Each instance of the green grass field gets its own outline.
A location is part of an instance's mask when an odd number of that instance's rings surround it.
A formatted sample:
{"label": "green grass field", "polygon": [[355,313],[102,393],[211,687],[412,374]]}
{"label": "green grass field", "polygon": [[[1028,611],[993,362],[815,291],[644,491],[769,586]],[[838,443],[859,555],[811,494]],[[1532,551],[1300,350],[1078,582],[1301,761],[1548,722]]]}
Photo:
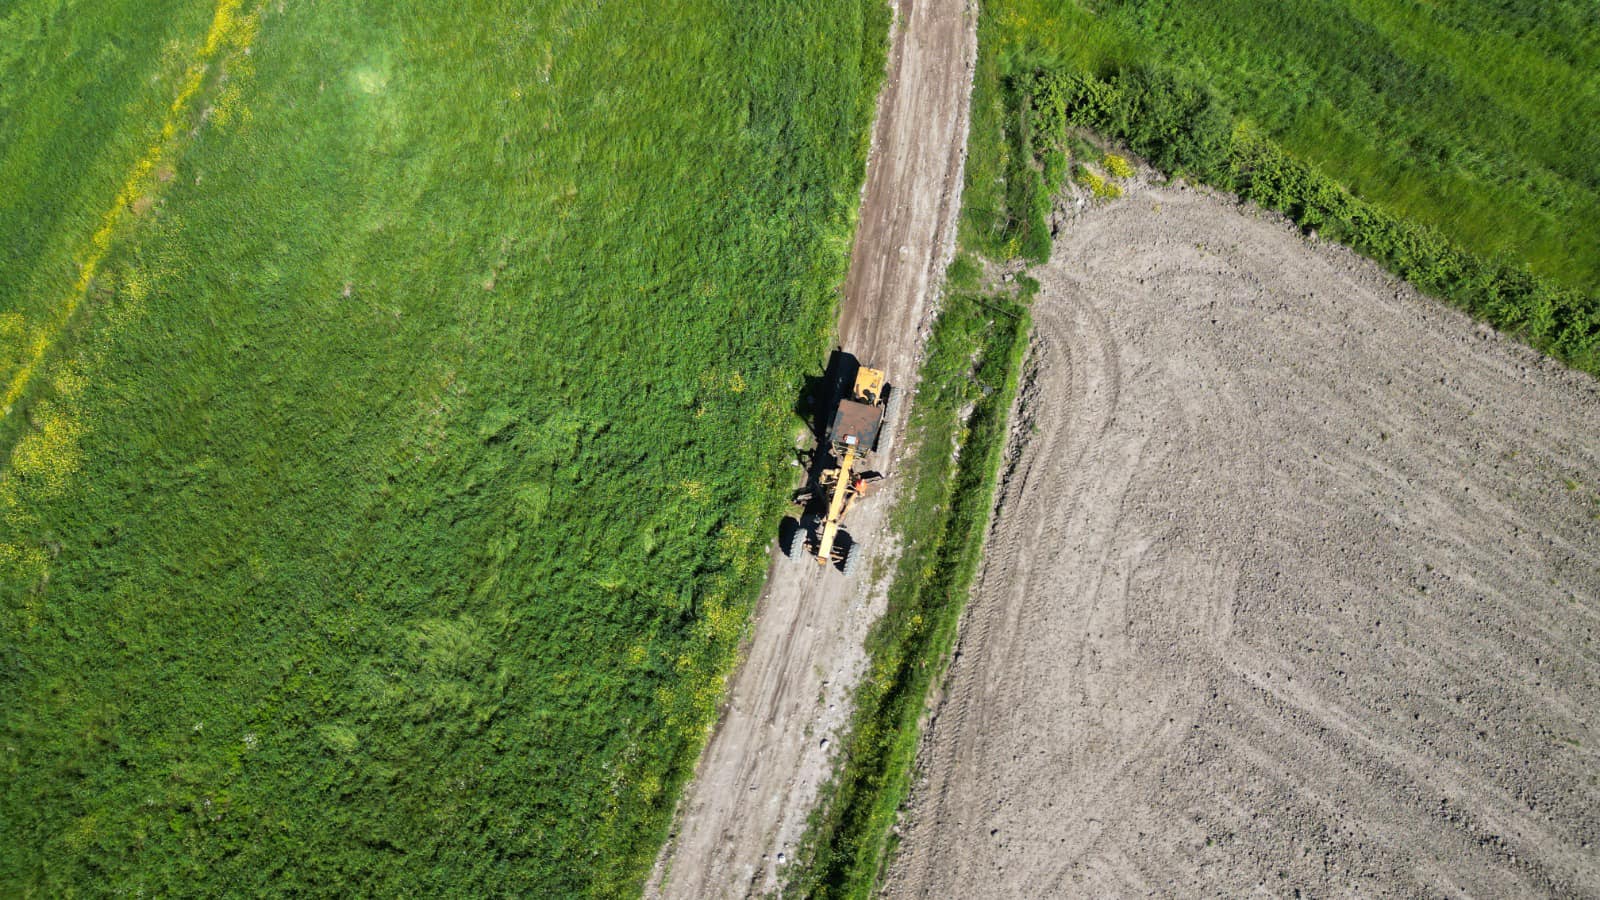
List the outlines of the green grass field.
{"label": "green grass field", "polygon": [[699,747],[764,567],[766,545],[791,477],[785,450],[802,424],[791,410],[804,373],[819,369],[845,260],[888,13],[876,2],[603,4],[588,0],[412,6],[342,1],[308,4],[20,0],[0,14],[0,373],[12,398],[0,432],[0,729],[0,893],[11,896],[255,894],[613,896],[636,890],[663,836],[674,795]]}
{"label": "green grass field", "polygon": [[140,7],[141,28],[128,28],[114,16],[74,15],[57,0],[19,0],[0,16],[0,254],[0,391],[6,392],[5,406],[15,401],[9,387],[62,326],[70,298],[79,293],[80,262],[104,250],[93,243],[134,169],[159,146],[170,103],[183,91],[190,64],[204,55],[204,41],[215,13],[209,5],[185,0],[160,0]]}
{"label": "green grass field", "polygon": [[1600,104],[1600,21],[1589,3],[1452,0],[1421,4],[1398,0],[1289,0],[1267,4],[1227,0],[1121,0],[1092,4],[1074,0],[999,0],[984,7],[987,65],[1000,75],[1056,65],[1102,75],[1113,69],[1153,62],[1213,88],[1234,111],[1250,119],[1284,148],[1386,211],[1419,225],[1432,226],[1473,253],[1529,264],[1535,273],[1585,293],[1600,292]]}

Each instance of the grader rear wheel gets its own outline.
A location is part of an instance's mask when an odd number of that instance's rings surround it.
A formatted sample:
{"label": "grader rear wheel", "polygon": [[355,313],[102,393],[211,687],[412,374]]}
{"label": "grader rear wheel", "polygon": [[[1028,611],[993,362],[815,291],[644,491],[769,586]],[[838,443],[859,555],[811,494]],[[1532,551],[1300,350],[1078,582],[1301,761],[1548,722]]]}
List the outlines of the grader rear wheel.
{"label": "grader rear wheel", "polygon": [[840,571],[847,576],[853,576],[859,568],[861,558],[864,554],[862,548],[852,540],[845,542],[842,552],[840,563]]}
{"label": "grader rear wheel", "polygon": [[887,396],[884,406],[884,412],[876,443],[876,448],[885,448],[889,443],[890,435],[894,433],[897,423],[897,417],[900,404],[900,392],[897,387],[889,386],[887,390]]}

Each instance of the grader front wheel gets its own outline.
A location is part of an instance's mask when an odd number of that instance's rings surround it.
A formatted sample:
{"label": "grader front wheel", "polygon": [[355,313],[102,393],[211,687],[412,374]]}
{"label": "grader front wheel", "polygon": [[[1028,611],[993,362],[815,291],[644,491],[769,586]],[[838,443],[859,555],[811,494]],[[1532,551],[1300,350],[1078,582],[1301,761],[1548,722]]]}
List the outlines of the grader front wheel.
{"label": "grader front wheel", "polygon": [[784,552],[789,560],[797,562],[805,558],[807,550],[808,524],[806,516],[802,516],[795,523]]}

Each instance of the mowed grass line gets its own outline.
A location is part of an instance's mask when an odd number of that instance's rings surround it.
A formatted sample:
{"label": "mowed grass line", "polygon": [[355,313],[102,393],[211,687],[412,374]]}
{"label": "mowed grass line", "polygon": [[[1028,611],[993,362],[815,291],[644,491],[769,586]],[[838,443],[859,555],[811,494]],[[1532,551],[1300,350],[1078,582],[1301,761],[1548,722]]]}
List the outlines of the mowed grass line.
{"label": "mowed grass line", "polygon": [[74,9],[53,0],[19,0],[0,14],[0,393],[10,407],[28,379],[22,370],[36,364],[53,340],[104,252],[109,230],[96,242],[119,206],[140,161],[170,142],[161,136],[175,98],[183,94],[203,50],[209,24],[215,23],[215,5],[207,0],[163,0],[138,6],[142,20],[133,28],[130,4],[105,3]]}
{"label": "mowed grass line", "polygon": [[820,366],[846,256],[887,16],[878,3],[740,4],[686,0],[664,9],[582,2],[413,8],[350,2],[267,6],[249,63],[206,96],[215,112],[182,155],[161,202],[105,258],[89,314],[40,375],[4,483],[0,720],[9,752],[0,761],[0,886],[25,897],[107,892],[614,895],[637,891],[708,724],[760,578],[785,489],[801,375]]}
{"label": "mowed grass line", "polygon": [[[119,232],[125,228],[128,217],[150,213],[162,183],[176,176],[173,164],[187,132],[206,116],[196,115],[194,108],[208,77],[231,62],[235,68],[242,67],[257,25],[258,13],[243,11],[241,0],[219,0],[210,26],[183,75],[151,144],[133,162],[105,213],[77,256],[77,277],[53,309],[40,304],[37,297],[30,305],[31,318],[14,310],[1,328],[16,342],[7,353],[14,365],[0,395],[0,417],[8,417],[61,335],[78,312]],[[15,434],[15,425],[6,431]]]}

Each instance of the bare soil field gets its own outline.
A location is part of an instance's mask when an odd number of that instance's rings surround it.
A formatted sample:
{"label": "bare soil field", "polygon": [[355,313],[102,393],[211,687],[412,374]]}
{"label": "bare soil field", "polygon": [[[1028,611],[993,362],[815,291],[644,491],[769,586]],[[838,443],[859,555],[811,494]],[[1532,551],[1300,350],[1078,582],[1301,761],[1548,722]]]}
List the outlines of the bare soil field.
{"label": "bare soil field", "polygon": [[1281,220],[1196,189],[1159,185],[1067,217],[1036,302],[1036,335],[988,552],[921,754],[920,771],[887,890],[890,897],[1201,896],[1600,896],[1600,386],[1404,286],[1347,250],[1305,239]]}
{"label": "bare soil field", "polygon": [[[833,737],[848,718],[848,701],[866,663],[863,643],[870,626],[882,614],[885,586],[871,580],[893,554],[885,527],[894,496],[897,449],[891,435],[878,455],[887,462],[885,487],[852,510],[846,526],[875,558],[854,577],[775,554],[740,667],[732,679],[719,722],[679,803],[675,830],[659,857],[645,896],[694,898],[743,897],[777,890],[782,867],[793,855],[822,784],[832,770]],[[896,0],[886,80],[879,99],[858,228],[841,305],[840,345],[864,364],[884,369],[897,389],[912,394],[940,277],[953,254],[968,124],[968,106],[976,48],[976,13],[967,0]],[[901,403],[890,434],[900,434],[911,403]]]}

